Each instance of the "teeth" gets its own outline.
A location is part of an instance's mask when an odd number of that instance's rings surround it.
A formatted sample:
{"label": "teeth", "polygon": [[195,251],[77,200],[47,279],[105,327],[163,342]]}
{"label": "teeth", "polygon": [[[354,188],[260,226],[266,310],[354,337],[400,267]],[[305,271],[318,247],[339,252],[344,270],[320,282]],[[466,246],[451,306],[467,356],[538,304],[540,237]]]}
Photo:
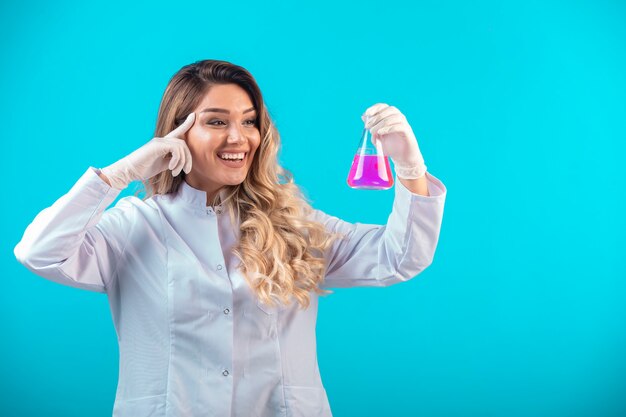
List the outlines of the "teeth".
{"label": "teeth", "polygon": [[221,155],[217,155],[222,159],[243,159],[245,154],[246,153],[222,153]]}

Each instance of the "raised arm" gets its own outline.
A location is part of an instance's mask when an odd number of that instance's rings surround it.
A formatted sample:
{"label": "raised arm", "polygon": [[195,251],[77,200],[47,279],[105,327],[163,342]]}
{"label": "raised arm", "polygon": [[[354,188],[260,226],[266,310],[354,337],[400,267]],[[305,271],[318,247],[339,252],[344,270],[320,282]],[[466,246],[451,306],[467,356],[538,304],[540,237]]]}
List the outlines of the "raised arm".
{"label": "raised arm", "polygon": [[312,217],[323,224],[329,231],[342,233],[346,235],[344,240],[337,241],[327,255],[327,272],[324,287],[385,286],[408,280],[416,276],[432,263],[440,232],[447,189],[441,181],[427,172],[429,197],[412,193],[400,182],[396,181],[393,208],[385,225],[350,223],[315,209]]}
{"label": "raised arm", "polygon": [[163,137],[155,137],[127,156],[100,170],[90,167],[69,192],[39,214],[27,228],[22,239],[14,249],[15,257],[35,274],[62,284],[103,293],[115,275],[136,215],[136,209],[129,198],[121,199],[114,208],[104,211],[127,185],[134,180],[148,179],[167,169],[171,169],[173,177],[179,175],[181,171],[190,172],[192,165],[191,154],[184,140],[180,138],[195,123],[195,113],[190,113],[182,124]]}

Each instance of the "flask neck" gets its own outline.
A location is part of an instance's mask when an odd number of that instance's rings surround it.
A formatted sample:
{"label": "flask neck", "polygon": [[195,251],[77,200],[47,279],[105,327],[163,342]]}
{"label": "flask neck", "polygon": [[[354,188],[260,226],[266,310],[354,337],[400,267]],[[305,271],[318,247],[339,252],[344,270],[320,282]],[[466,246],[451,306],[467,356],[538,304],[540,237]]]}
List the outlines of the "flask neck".
{"label": "flask neck", "polygon": [[[358,152],[359,154],[364,155],[374,155],[385,156],[380,141],[376,140],[372,144],[371,132],[368,128],[364,128],[363,131]],[[365,125],[368,121],[370,116],[366,116]]]}

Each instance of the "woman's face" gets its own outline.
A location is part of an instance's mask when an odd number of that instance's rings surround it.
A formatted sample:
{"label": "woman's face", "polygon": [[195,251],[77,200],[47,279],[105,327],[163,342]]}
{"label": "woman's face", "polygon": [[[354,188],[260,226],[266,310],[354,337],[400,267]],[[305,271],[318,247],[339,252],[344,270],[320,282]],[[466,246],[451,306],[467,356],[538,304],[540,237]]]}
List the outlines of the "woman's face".
{"label": "woman's face", "polygon": [[186,182],[193,187],[207,192],[208,204],[214,195],[222,186],[239,184],[244,181],[251,166],[256,151],[260,143],[260,133],[256,125],[257,114],[252,102],[245,90],[235,84],[213,85],[195,110],[195,124],[183,135],[192,156],[192,170],[186,176]]}

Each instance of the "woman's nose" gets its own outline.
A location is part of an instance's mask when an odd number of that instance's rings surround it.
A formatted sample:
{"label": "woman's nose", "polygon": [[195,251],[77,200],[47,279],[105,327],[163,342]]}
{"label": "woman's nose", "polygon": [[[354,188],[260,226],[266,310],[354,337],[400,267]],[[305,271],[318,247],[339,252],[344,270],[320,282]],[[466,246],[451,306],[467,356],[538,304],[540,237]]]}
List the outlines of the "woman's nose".
{"label": "woman's nose", "polygon": [[227,142],[230,143],[238,143],[243,142],[245,141],[242,135],[238,134],[233,135],[231,134],[230,134],[227,139]]}
{"label": "woman's nose", "polygon": [[236,126],[230,129],[227,140],[228,143],[237,143],[245,141],[244,135],[242,133]]}

